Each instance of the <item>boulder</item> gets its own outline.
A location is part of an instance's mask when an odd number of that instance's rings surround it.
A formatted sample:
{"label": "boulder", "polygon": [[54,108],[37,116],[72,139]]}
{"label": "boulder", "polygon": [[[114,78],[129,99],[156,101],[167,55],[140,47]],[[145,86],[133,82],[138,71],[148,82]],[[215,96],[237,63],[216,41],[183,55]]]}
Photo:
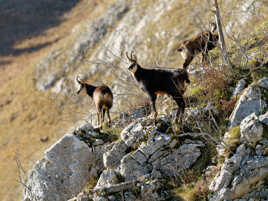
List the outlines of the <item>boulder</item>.
{"label": "boulder", "polygon": [[253,113],[244,119],[242,121],[240,125],[241,138],[241,141],[246,141],[250,144],[254,145],[255,146],[257,142],[261,140],[263,135],[263,126],[258,119],[258,118],[255,113]]}
{"label": "boulder", "polygon": [[253,113],[257,115],[259,115],[267,106],[267,104],[265,100],[263,100],[263,96],[261,90],[261,88],[255,85],[251,85],[244,91],[234,109],[230,117],[230,126],[233,127],[239,125],[242,120],[249,115]]}
{"label": "boulder", "polygon": [[113,170],[104,170],[101,175],[95,187],[95,188],[99,188],[104,186],[108,186],[112,184],[117,184],[119,182],[116,172]]}
{"label": "boulder", "polygon": [[143,126],[141,125],[141,121],[140,119],[130,124],[124,129],[123,130],[120,135],[122,140],[126,143],[127,146],[132,147],[133,147],[138,144],[140,140],[144,138],[145,134],[145,132]]}
{"label": "boulder", "polygon": [[[259,194],[258,188],[264,190],[263,181],[268,175],[268,157],[260,155],[252,155],[252,150],[242,143],[237,149],[233,156],[225,161],[221,168],[221,170],[216,176],[210,185],[209,189],[215,192],[209,199],[210,201],[242,199],[244,197],[250,197],[254,200],[268,200],[268,194]],[[244,200],[250,200],[249,198]],[[252,187],[255,186],[255,188]]]}
{"label": "boulder", "polygon": [[88,172],[90,165],[89,161],[90,161],[92,153],[87,145],[72,134],[67,134],[53,145],[45,152],[45,156],[39,161],[36,163],[35,167],[31,170],[25,190],[24,196],[26,201],[28,199],[34,201],[58,201],[67,200],[78,194],[89,180],[89,172]]}
{"label": "boulder", "polygon": [[268,77],[263,77],[265,78],[260,79],[257,84],[259,85],[257,86],[259,86],[267,90],[268,90]]}
{"label": "boulder", "polygon": [[232,95],[232,97],[236,97],[239,93],[240,94],[245,87],[246,85],[246,80],[244,79],[242,79],[237,82],[239,83],[237,83]]}
{"label": "boulder", "polygon": [[104,153],[103,156],[103,162],[105,167],[108,168],[115,168],[119,166],[120,165],[120,161],[126,153],[126,151],[128,147],[123,140],[120,141],[115,143],[110,151]]}

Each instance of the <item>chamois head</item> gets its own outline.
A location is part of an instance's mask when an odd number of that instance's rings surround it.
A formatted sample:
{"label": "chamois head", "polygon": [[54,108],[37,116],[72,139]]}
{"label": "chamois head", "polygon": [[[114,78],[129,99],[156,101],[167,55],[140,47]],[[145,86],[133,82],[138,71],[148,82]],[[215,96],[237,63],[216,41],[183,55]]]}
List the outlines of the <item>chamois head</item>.
{"label": "chamois head", "polygon": [[78,75],[76,78],[76,80],[79,84],[79,88],[77,92],[78,95],[83,89],[85,89],[86,84],[82,81],[80,79]]}
{"label": "chamois head", "polygon": [[126,52],[126,56],[131,63],[131,64],[128,68],[128,70],[132,72],[133,73],[135,73],[138,67],[137,58],[133,51],[132,50],[130,57],[128,56],[128,52]]}

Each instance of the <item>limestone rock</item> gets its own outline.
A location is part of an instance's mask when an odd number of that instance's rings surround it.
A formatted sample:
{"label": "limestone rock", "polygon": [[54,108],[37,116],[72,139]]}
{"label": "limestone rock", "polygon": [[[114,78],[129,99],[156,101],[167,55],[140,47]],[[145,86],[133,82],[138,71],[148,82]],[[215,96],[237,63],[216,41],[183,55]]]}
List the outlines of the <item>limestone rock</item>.
{"label": "limestone rock", "polygon": [[122,140],[125,142],[127,146],[132,147],[139,143],[139,142],[143,137],[144,139],[145,133],[143,127],[140,122],[140,120],[137,120],[129,125],[124,129],[123,130],[120,135]]}
{"label": "limestone rock", "polygon": [[259,116],[259,118],[260,122],[267,125],[268,127],[268,111],[264,114]]}
{"label": "limestone rock", "polygon": [[120,165],[120,161],[122,158],[126,153],[125,153],[128,147],[123,140],[120,141],[114,144],[111,150],[105,153],[104,152],[103,158],[104,166],[107,168],[115,168]]}
{"label": "limestone rock", "polygon": [[[210,185],[210,190],[214,191],[214,194],[210,197],[209,201],[227,200],[242,199],[244,197],[250,197],[250,195],[254,195],[252,200],[263,200],[259,197],[265,197],[263,194],[261,196],[256,190],[260,184],[262,186],[263,179],[267,177],[268,173],[268,157],[261,156],[252,156],[252,151],[250,148],[246,148],[246,144],[241,144],[237,149],[234,155],[230,159],[226,159],[220,171],[214,179]],[[268,194],[267,194],[265,199],[268,199]],[[254,185],[257,188],[253,188]],[[249,198],[244,200],[250,200]]]}
{"label": "limestone rock", "polygon": [[67,134],[45,152],[45,156],[39,161],[37,163],[30,173],[24,195],[26,199],[42,201],[58,201],[67,200],[71,198],[75,195],[79,193],[89,179],[88,174],[90,163],[89,164],[91,154],[90,150],[87,145],[72,134]]}
{"label": "limestone rock", "polygon": [[239,80],[237,84],[236,85],[236,86],[232,95],[232,97],[235,97],[242,92],[243,88],[244,89],[246,85],[246,80],[244,79],[240,79],[242,80]]}
{"label": "limestone rock", "polygon": [[132,157],[131,153],[129,154],[128,154],[122,158],[120,166],[120,174],[125,177],[125,180],[128,181],[134,180],[138,178],[151,172],[152,170],[152,166],[151,166],[146,163],[139,163],[139,161],[137,161]]}
{"label": "limestone rock", "polygon": [[97,188],[110,185],[113,184],[117,184],[118,182],[118,178],[116,172],[113,170],[104,170],[101,175],[95,187],[96,188]]}
{"label": "limestone rock", "polygon": [[261,123],[259,121],[257,116],[254,113],[243,119],[240,125],[241,137],[241,141],[245,140],[251,144],[255,145],[256,143],[262,139],[263,131],[263,127]]}
{"label": "limestone rock", "polygon": [[268,77],[263,77],[265,78],[260,79],[257,84],[259,85],[257,86],[259,86],[266,89],[267,91],[268,89]]}
{"label": "limestone rock", "polygon": [[230,121],[231,125],[229,126],[233,127],[239,124],[244,118],[253,113],[256,113],[254,114],[259,115],[264,109],[267,105],[266,101],[262,99],[263,97],[260,87],[259,87],[255,85],[251,85],[244,91],[239,100],[237,104],[230,117]]}

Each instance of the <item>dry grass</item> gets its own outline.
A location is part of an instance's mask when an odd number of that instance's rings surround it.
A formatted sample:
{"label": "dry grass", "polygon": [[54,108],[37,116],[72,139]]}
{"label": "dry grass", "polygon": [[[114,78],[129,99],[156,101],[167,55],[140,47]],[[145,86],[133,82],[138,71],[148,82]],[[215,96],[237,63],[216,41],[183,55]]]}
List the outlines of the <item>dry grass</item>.
{"label": "dry grass", "polygon": [[[15,42],[14,49],[26,49],[43,44],[47,45],[35,51],[26,51],[18,55],[9,55],[0,57],[2,65],[1,66],[0,82],[1,86],[0,91],[0,143],[0,162],[0,197],[2,201],[11,201],[21,199],[22,186],[17,182],[18,176],[18,170],[16,165],[15,158],[18,157],[21,162],[23,167],[27,170],[32,167],[34,162],[40,158],[46,148],[62,136],[68,127],[74,123],[77,117],[81,116],[80,110],[73,105],[67,106],[65,97],[58,97],[48,92],[41,92],[36,90],[32,80],[35,66],[42,58],[52,50],[58,47],[63,47],[68,43],[70,35],[74,26],[80,22],[89,19],[95,18],[103,12],[107,6],[113,2],[108,0],[102,2],[81,0],[68,14],[69,16],[62,21],[59,25],[46,30],[40,35]],[[39,138],[49,136],[49,141],[46,143],[42,143]]]}

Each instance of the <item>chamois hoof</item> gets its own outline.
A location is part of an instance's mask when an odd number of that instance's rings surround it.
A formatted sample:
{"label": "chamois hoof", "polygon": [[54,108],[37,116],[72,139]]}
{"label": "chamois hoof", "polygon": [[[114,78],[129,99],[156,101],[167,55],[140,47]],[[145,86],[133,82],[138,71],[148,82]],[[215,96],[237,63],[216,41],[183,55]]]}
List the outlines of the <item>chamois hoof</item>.
{"label": "chamois hoof", "polygon": [[102,129],[102,127],[98,127],[94,128],[94,131],[99,133]]}

